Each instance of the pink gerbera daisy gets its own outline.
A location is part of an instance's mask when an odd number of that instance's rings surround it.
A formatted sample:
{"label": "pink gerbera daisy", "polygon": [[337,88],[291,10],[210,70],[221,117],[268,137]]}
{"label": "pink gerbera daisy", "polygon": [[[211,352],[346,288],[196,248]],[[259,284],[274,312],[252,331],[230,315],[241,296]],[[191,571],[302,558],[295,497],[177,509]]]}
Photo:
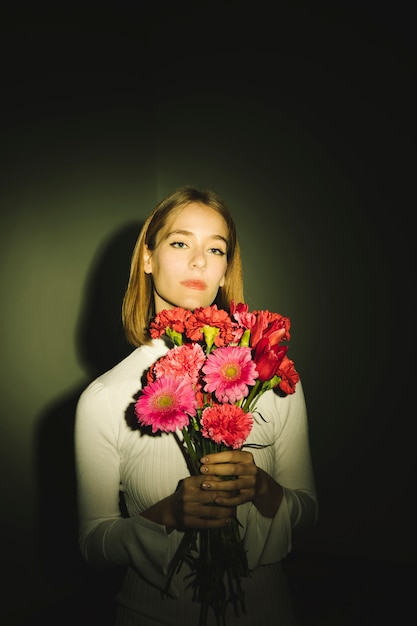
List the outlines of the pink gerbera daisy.
{"label": "pink gerbera daisy", "polygon": [[220,404],[208,407],[203,411],[201,419],[202,435],[206,438],[208,438],[219,444],[223,444],[234,449],[238,449],[242,447],[248,436],[252,428],[253,422],[252,413],[244,413],[243,409],[235,405],[227,404]]}
{"label": "pink gerbera daisy", "polygon": [[202,369],[205,375],[204,379],[206,383],[204,390],[208,392],[214,392],[217,399],[221,402],[227,402],[234,403],[247,396],[249,391],[248,385],[253,386],[258,375],[255,363],[253,362],[250,348],[246,347],[230,347],[216,348],[207,358],[206,362]]}
{"label": "pink gerbera daisy", "polygon": [[197,403],[193,389],[189,381],[183,378],[170,376],[164,376],[145,386],[135,405],[135,413],[139,423],[145,426],[151,426],[153,434],[158,431],[169,432],[184,428],[189,423],[189,416],[196,414]]}

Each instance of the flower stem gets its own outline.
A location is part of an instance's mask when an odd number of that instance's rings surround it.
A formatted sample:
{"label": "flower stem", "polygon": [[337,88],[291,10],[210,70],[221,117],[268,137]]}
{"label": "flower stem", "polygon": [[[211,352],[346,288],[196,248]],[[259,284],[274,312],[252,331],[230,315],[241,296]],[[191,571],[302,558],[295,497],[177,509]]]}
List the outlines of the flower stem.
{"label": "flower stem", "polygon": [[256,395],[259,387],[261,383],[260,379],[256,380],[255,384],[252,388],[243,405],[242,408],[247,413],[249,409],[252,401]]}
{"label": "flower stem", "polygon": [[194,447],[190,436],[188,431],[185,426],[182,430],[183,438],[189,452],[192,463],[194,470],[196,476],[199,471],[200,464],[198,456]]}

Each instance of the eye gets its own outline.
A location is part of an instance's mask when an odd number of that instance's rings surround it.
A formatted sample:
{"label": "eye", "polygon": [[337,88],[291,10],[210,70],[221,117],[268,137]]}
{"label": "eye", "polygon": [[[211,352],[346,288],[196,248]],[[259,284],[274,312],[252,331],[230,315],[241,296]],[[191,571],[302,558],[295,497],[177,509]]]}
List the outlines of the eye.
{"label": "eye", "polygon": [[180,249],[185,248],[187,244],[185,242],[181,241],[174,241],[170,243],[170,246],[174,248],[178,248]]}
{"label": "eye", "polygon": [[209,251],[214,254],[217,255],[223,256],[227,253],[225,251],[219,248],[210,248]]}

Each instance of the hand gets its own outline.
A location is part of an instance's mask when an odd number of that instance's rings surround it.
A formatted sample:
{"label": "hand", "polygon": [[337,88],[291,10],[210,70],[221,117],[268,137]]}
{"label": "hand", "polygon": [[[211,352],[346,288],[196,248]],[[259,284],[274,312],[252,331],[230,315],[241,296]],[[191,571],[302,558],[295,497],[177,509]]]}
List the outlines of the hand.
{"label": "hand", "polygon": [[[202,485],[202,489],[211,491],[215,504],[222,506],[236,506],[252,500],[256,494],[258,468],[255,464],[252,453],[247,451],[237,450],[210,454],[200,459],[201,463],[200,472],[206,477]],[[221,484],[221,491],[220,489],[219,480]]]}
{"label": "hand", "polygon": [[[236,516],[236,508],[230,500],[230,492],[222,486],[229,481],[223,481],[216,476],[191,476],[182,480],[176,492],[169,497],[171,514],[175,521],[168,531],[174,527],[179,530],[184,530],[188,528],[196,529],[217,528],[225,526],[231,518]],[[216,501],[219,498],[224,500],[224,505],[220,507]]]}
{"label": "hand", "polygon": [[255,494],[257,468],[250,452],[240,451],[228,451],[208,455],[201,459],[202,465],[200,471],[203,476],[193,476],[185,478],[176,492],[171,497],[171,505],[176,528],[182,530],[189,528],[218,528],[227,524],[229,519],[236,516],[236,506],[252,499]]}
{"label": "hand", "polygon": [[175,530],[219,528],[225,526],[231,518],[236,517],[236,507],[251,500],[263,516],[273,517],[281,502],[284,490],[276,481],[263,470],[255,465],[252,452],[237,450],[210,454],[201,459],[200,476],[190,476],[182,480],[176,492],[154,505],[141,515],[157,523],[165,525],[168,532]]}
{"label": "hand", "polygon": [[[263,516],[273,518],[280,505],[283,497],[283,487],[274,480],[267,472],[256,466],[251,451],[230,451],[207,455],[201,459],[200,473],[207,475],[202,488],[206,490],[212,490],[217,493],[213,500],[218,506],[236,506],[251,501]],[[222,481],[222,493],[217,492],[219,478],[229,475],[235,476],[232,480]]]}

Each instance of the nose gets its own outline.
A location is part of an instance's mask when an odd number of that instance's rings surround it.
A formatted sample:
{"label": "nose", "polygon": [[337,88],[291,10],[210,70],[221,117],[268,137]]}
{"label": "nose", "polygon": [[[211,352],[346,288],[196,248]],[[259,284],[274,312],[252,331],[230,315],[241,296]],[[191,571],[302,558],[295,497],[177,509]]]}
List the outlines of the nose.
{"label": "nose", "polygon": [[193,268],[202,269],[205,267],[206,263],[206,259],[204,254],[203,251],[197,250],[199,251],[196,250],[190,259],[190,266]]}

